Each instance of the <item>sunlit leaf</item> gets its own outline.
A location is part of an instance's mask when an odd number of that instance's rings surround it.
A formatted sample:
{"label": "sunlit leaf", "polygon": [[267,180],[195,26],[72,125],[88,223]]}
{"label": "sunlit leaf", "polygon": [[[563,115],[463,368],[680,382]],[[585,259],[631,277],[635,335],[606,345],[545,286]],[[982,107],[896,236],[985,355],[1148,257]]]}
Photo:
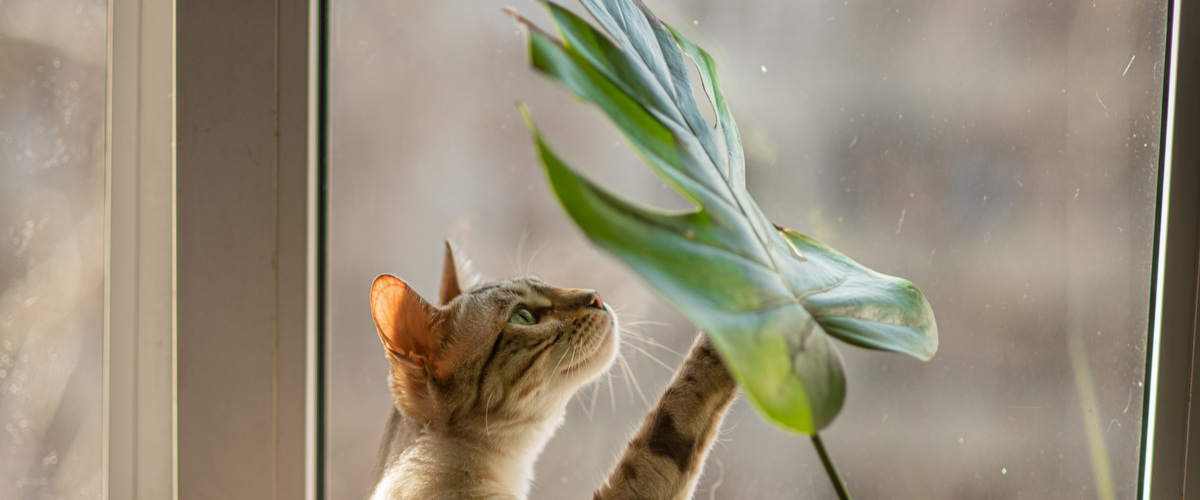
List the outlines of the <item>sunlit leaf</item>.
{"label": "sunlit leaf", "polygon": [[[723,94],[712,57],[660,21],[637,0],[581,0],[604,32],[554,3],[544,3],[559,34],[555,37],[527,23],[531,64],[582,99],[598,106],[660,177],[696,206],[694,210],[673,213],[635,204],[583,178],[553,151],[522,106],[552,190],[568,213],[590,239],[631,266],[667,300],[706,331],[752,404],[768,419],[795,432],[813,434],[836,417],[846,393],[843,363],[829,336],[863,347],[905,353],[928,361],[937,349],[936,325],[927,300],[911,282],[874,272],[812,238],[771,224],[746,190],[741,140]],[[716,111],[717,124],[711,127],[700,114],[689,79],[684,54],[696,64],[709,105]]]}

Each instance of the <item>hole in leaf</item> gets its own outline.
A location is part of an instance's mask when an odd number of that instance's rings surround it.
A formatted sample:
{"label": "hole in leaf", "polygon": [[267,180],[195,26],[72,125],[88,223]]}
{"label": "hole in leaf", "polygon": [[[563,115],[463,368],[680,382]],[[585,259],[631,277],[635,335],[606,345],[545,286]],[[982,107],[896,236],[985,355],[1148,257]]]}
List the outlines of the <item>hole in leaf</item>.
{"label": "hole in leaf", "polygon": [[688,56],[684,54],[688,71],[689,81],[691,85],[693,96],[701,115],[710,127],[715,127],[717,120],[715,110],[705,88],[696,63]]}

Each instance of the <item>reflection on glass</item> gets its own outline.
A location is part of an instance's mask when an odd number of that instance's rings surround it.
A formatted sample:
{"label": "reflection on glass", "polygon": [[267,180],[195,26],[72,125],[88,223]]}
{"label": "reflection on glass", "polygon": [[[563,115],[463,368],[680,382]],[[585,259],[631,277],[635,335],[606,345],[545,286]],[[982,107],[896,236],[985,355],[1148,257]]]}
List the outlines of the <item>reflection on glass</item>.
{"label": "reflection on glass", "polygon": [[45,0],[37,2],[3,1],[0,5],[0,142],[0,430],[0,499],[100,498],[103,309],[106,2]]}
{"label": "reflection on glass", "polygon": [[[772,221],[811,234],[875,269],[911,279],[927,295],[938,317],[941,349],[931,363],[844,346],[849,385],[846,407],[825,436],[855,498],[1130,498],[1136,495],[1166,15],[1165,2],[1118,1],[1105,3],[918,0],[894,3],[654,0],[650,7],[714,55],[745,142],[749,189]],[[332,2],[331,127],[329,469],[332,498],[360,498],[368,487],[388,409],[387,368],[366,302],[372,277],[388,271],[406,278],[427,296],[436,295],[443,238],[452,238],[490,278],[530,271],[559,286],[598,288],[631,328],[623,348],[630,367],[581,392],[539,462],[532,498],[586,498],[602,478],[630,432],[679,362],[695,329],[656,298],[637,277],[584,242],[548,192],[514,100],[526,101],[562,155],[600,182],[645,203],[672,208],[687,206],[643,166],[601,116],[528,69],[523,37],[495,0],[442,2],[339,0]],[[731,411],[697,492],[699,498],[833,498],[833,493],[807,440],[773,429],[741,401]],[[516,8],[547,26],[536,2],[520,1]]]}

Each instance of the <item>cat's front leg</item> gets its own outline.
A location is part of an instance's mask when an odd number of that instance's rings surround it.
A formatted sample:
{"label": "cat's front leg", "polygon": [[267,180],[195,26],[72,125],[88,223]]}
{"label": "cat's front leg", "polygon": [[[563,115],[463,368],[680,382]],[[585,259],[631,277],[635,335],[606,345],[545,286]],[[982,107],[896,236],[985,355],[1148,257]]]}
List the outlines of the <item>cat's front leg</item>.
{"label": "cat's front leg", "polygon": [[717,433],[724,413],[735,397],[737,386],[707,336],[701,333],[694,343],[685,361],[653,409],[644,419],[636,435],[629,443],[607,481],[593,496],[594,500],[640,499],[683,500],[691,497],[706,456]]}

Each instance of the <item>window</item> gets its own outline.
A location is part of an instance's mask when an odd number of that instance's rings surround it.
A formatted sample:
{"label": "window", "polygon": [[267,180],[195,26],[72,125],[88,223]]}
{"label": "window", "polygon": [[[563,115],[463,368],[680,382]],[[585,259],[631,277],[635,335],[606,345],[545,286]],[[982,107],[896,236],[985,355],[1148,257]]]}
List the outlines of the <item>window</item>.
{"label": "window", "polygon": [[[749,188],[773,221],[817,237],[876,270],[909,278],[927,295],[938,318],[942,347],[931,363],[841,346],[850,379],[846,407],[824,436],[854,495],[861,498],[1130,498],[1138,495],[1154,244],[1168,11],[1164,2],[1044,3],[918,0],[896,3],[661,1],[649,7],[715,55],[745,145]],[[532,498],[584,498],[594,488],[679,361],[695,330],[619,263],[585,243],[548,192],[514,100],[525,101],[563,156],[605,185],[649,204],[678,208],[686,205],[644,167],[600,115],[528,68],[523,36],[495,2],[444,3],[344,0],[331,2],[329,88],[329,223],[328,478],[331,498],[356,498],[368,487],[388,409],[387,370],[367,307],[368,282],[380,272],[396,272],[428,296],[436,291],[443,237],[453,239],[492,278],[532,271],[554,284],[598,288],[637,333],[627,334],[624,352],[630,366],[575,397],[564,424],[539,461]],[[782,434],[740,401],[732,408],[698,491],[714,498],[822,498],[831,494],[818,460],[804,439]],[[544,20],[539,6],[532,2],[516,5],[522,13]]]}
{"label": "window", "polygon": [[0,498],[101,498],[101,412],[106,220],[105,216],[106,4],[102,1],[6,3],[0,6],[0,117],[0,403]]}
{"label": "window", "polygon": [[[453,239],[489,278],[532,271],[555,285],[597,287],[627,325],[623,362],[601,384],[581,391],[539,462],[532,498],[586,498],[674,368],[695,330],[619,263],[585,243],[548,193],[514,100],[526,102],[559,151],[591,178],[645,203],[676,209],[687,204],[653,177],[600,114],[528,69],[523,35],[494,1],[308,0],[212,2],[0,0],[0,380],[0,498],[359,498],[367,488],[388,409],[387,375],[366,302],[369,279],[384,271],[402,275],[428,296],[436,286],[443,237]],[[889,3],[650,0],[652,10],[714,54],[745,141],[750,189],[771,219],[817,237],[875,269],[911,279],[928,295],[941,325],[941,350],[930,363],[842,346],[850,384],[847,405],[824,437],[857,498],[1180,498],[1189,448],[1195,457],[1200,412],[1191,411],[1200,229],[1199,96],[1174,90],[1196,88],[1200,17],[1170,1],[1098,3],[904,0]],[[732,408],[699,488],[698,498],[829,498],[831,492],[808,442],[770,427],[741,401]],[[546,26],[536,1],[515,8]]]}

